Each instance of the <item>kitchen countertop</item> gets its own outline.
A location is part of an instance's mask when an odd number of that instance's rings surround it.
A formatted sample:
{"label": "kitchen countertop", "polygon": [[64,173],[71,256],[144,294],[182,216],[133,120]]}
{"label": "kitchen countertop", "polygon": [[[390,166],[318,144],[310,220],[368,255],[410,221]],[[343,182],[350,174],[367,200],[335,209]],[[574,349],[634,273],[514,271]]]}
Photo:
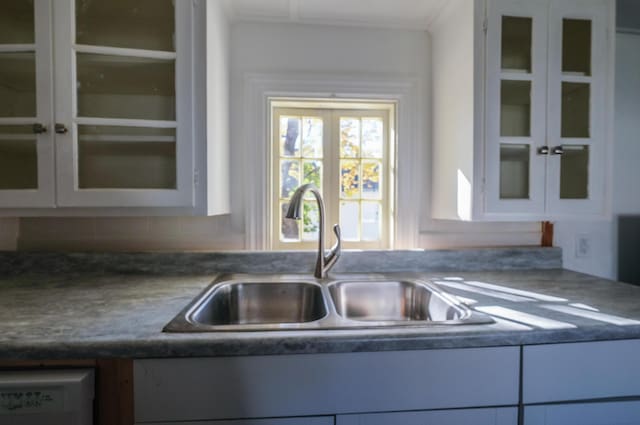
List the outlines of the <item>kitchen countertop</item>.
{"label": "kitchen countertop", "polygon": [[189,357],[320,353],[498,346],[640,338],[640,287],[619,283],[556,268],[534,270],[521,269],[492,271],[442,272],[435,271],[395,273],[390,276],[415,277],[443,282],[443,289],[479,309],[493,313],[496,324],[347,330],[236,332],[173,334],[162,332],[162,328],[194,298],[214,280],[216,273],[149,273],[118,271],[62,271],[29,273],[22,271],[0,277],[0,360],[42,359],[126,358]]}

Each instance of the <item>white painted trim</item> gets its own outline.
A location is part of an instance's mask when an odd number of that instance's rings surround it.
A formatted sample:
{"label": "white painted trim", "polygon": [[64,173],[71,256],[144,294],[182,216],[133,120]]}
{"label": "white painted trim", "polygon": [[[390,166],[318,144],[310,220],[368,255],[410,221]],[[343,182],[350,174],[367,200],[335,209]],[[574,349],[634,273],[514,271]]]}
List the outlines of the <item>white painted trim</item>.
{"label": "white painted trim", "polygon": [[14,134],[16,135],[8,134],[0,134],[0,141],[34,141],[37,137],[37,135],[33,134]]}
{"label": "white painted trim", "polygon": [[0,53],[13,53],[32,52],[36,52],[36,44],[6,44],[4,45],[0,45]]}
{"label": "white painted trim", "polygon": [[82,135],[81,137],[83,142],[98,142],[129,143],[176,143],[176,137],[170,136],[148,136],[134,135],[130,136],[124,135]]}
{"label": "white painted trim", "polygon": [[74,50],[78,53],[92,54],[138,58],[144,58],[164,60],[175,60],[177,56],[176,52],[171,52],[137,49],[126,48],[106,47],[100,46],[78,45],[74,44],[73,46]]}
{"label": "white painted trim", "polygon": [[165,128],[175,128],[179,125],[177,121],[158,121],[152,120],[130,119],[118,119],[94,118],[78,117],[73,120],[77,125],[98,126],[108,126],[131,127]]}
{"label": "white painted trim", "polygon": [[15,126],[27,125],[30,126],[37,123],[37,118],[33,117],[12,117],[10,118],[0,118],[0,125]]}
{"label": "white painted trim", "polygon": [[397,161],[404,166],[397,167],[396,184],[396,221],[395,248],[413,248],[418,244],[419,199],[414,193],[415,183],[427,181],[428,176],[421,174],[424,167],[420,167],[422,152],[421,147],[426,141],[421,118],[426,115],[420,100],[421,87],[418,79],[401,76],[374,77],[346,75],[317,75],[306,73],[246,74],[244,80],[244,105],[245,121],[256,124],[243,127],[242,142],[242,158],[250,158],[246,169],[244,186],[246,191],[245,230],[247,249],[256,250],[268,249],[269,218],[263,213],[269,208],[269,167],[270,159],[267,141],[270,133],[269,114],[269,97],[288,98],[359,99],[392,101],[397,103],[396,129],[400,140],[397,147]]}

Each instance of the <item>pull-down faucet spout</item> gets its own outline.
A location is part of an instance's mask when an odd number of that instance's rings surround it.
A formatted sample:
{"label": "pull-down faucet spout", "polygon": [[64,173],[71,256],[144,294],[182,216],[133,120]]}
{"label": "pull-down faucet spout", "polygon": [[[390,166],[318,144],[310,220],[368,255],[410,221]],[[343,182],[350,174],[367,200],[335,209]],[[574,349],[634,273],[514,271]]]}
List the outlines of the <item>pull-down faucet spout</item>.
{"label": "pull-down faucet spout", "polygon": [[328,255],[325,256],[324,241],[325,213],[324,203],[318,188],[311,184],[306,184],[299,187],[292,196],[288,210],[286,214],[286,218],[300,220],[302,217],[302,207],[305,194],[308,190],[313,194],[317,202],[319,211],[319,238],[317,259],[314,276],[320,279],[326,277],[328,272],[333,266],[339,258],[341,251],[341,233],[339,224],[335,224],[333,228],[337,241],[334,246],[330,249]]}

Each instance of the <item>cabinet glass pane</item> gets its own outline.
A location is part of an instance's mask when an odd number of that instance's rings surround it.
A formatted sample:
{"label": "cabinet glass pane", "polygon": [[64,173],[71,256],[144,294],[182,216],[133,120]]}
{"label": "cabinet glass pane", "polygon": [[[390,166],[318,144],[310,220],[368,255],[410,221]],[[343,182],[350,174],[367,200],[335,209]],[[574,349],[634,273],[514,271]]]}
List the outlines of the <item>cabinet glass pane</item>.
{"label": "cabinet glass pane", "polygon": [[35,54],[30,52],[23,53],[0,53],[0,117],[36,117],[36,73]]}
{"label": "cabinet glass pane", "polygon": [[33,44],[35,39],[34,22],[34,5],[33,0],[3,0],[0,4],[0,44]]}
{"label": "cabinet glass pane", "polygon": [[501,114],[500,118],[501,122],[501,131],[500,133],[502,137],[530,137],[531,131],[531,81],[523,81],[503,80],[501,83]]}
{"label": "cabinet glass pane", "polygon": [[176,189],[176,150],[175,129],[166,129],[130,127],[78,126],[78,174],[79,188],[85,189]]}
{"label": "cabinet glass pane", "polygon": [[506,71],[510,71],[531,72],[532,40],[532,18],[528,18],[504,16],[502,18],[502,69]]}
{"label": "cabinet glass pane", "polygon": [[76,0],[76,40],[78,44],[106,46],[152,50],[175,51],[174,36],[174,0],[107,0],[103,1],[89,0]]}
{"label": "cabinet glass pane", "polygon": [[34,135],[30,126],[0,126],[0,190],[12,190],[37,189],[38,185],[37,154],[37,149],[36,136]]}
{"label": "cabinet glass pane", "polygon": [[589,161],[589,146],[585,145],[563,145],[564,152],[561,157],[560,199],[588,199]]}
{"label": "cabinet glass pane", "polygon": [[591,75],[591,21],[587,20],[571,19],[563,19],[563,47],[562,70],[563,73],[578,75]]}
{"label": "cabinet glass pane", "polygon": [[590,112],[590,84],[586,83],[576,83],[562,82],[562,117],[561,134],[563,138],[586,138],[590,137],[590,124],[589,120]]}
{"label": "cabinet glass pane", "polygon": [[500,151],[500,199],[529,199],[529,181],[530,159],[530,146],[523,144],[501,144]]}
{"label": "cabinet glass pane", "polygon": [[89,54],[77,54],[77,72],[78,116],[85,117],[139,119],[172,121],[176,119],[175,104],[175,62],[171,60],[164,60]]}

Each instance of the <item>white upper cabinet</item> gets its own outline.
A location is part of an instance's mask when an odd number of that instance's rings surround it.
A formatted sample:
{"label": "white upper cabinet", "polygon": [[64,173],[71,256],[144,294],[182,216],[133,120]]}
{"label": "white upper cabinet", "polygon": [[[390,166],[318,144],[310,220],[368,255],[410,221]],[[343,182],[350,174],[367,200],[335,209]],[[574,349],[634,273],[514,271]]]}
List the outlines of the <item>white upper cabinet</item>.
{"label": "white upper cabinet", "polygon": [[[206,167],[216,167],[216,159],[226,166],[227,158],[212,158],[207,134],[209,121],[206,109],[209,103],[202,93],[208,81],[205,2],[158,0],[6,0],[0,7],[0,198],[0,207],[18,209],[48,207],[39,211],[50,212],[55,207],[58,214],[95,215],[105,208],[137,208],[148,214],[170,207],[174,213],[205,215],[216,209],[209,205]],[[229,126],[221,122],[215,126]]]}
{"label": "white upper cabinet", "polygon": [[193,204],[193,153],[191,128],[190,57],[191,40],[189,28],[191,2],[166,0],[111,0],[107,1],[68,0],[57,3],[54,9],[55,44],[54,70],[57,164],[58,206],[188,206]]}
{"label": "white upper cabinet", "polygon": [[[607,214],[605,198],[607,157],[611,140],[607,127],[611,108],[612,42],[610,20],[613,15],[614,2],[610,0],[489,0],[472,2],[454,1],[433,29],[434,49],[434,163],[432,211],[434,218],[465,220],[537,220],[579,215],[597,217]],[[472,49],[468,60],[455,63],[439,62],[446,50]],[[452,34],[451,26],[463,29],[460,34]],[[460,88],[455,79],[467,79]]]}
{"label": "white upper cabinet", "polygon": [[49,0],[4,0],[0,6],[0,207],[51,207],[55,202],[54,157],[54,138],[50,127],[53,120],[52,98],[53,88],[49,79],[52,56],[50,16],[51,4]]}

